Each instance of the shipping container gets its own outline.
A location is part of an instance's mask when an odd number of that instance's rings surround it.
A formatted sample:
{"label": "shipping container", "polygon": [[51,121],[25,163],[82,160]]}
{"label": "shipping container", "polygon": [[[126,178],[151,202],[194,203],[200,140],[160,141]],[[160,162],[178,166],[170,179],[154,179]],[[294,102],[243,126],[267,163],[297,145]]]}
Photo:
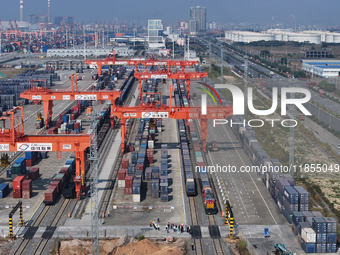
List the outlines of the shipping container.
{"label": "shipping container", "polygon": [[9,193],[9,183],[1,183],[0,186],[0,197],[1,199],[6,197]]}

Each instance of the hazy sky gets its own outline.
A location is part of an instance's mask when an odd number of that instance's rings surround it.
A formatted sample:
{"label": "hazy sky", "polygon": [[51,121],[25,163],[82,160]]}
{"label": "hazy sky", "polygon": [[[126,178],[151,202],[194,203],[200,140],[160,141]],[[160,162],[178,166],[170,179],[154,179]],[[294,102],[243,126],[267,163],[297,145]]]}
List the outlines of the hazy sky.
{"label": "hazy sky", "polygon": [[[187,20],[189,16],[189,7],[198,5],[203,6],[208,8],[207,15],[209,21],[214,21],[222,23],[240,23],[244,22],[259,23],[271,23],[273,16],[275,23],[304,24],[340,24],[339,12],[340,8],[339,0],[233,0],[154,0],[121,0],[117,1],[109,0],[51,0],[52,4],[52,16],[75,16],[77,22],[83,21],[87,23],[94,22],[106,22],[108,23],[114,19],[139,22],[145,21],[150,18],[160,18],[170,23],[175,23],[178,19]],[[19,0],[0,0],[1,5],[0,12],[0,20],[19,20]],[[47,14],[47,0],[24,0],[24,11],[26,21],[29,14]]]}

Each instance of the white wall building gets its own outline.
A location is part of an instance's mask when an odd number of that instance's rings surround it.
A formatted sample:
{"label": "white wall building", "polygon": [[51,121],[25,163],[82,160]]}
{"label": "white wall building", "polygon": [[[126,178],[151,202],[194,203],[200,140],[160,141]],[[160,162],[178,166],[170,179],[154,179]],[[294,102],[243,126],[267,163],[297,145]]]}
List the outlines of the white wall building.
{"label": "white wall building", "polygon": [[314,75],[315,75],[327,78],[332,77],[339,77],[340,75],[340,60],[302,60],[302,69]]}
{"label": "white wall building", "polygon": [[158,19],[154,19],[152,20],[148,20],[148,39],[149,49],[164,48],[165,48],[165,40],[163,37],[163,29],[162,20]]}
{"label": "white wall building", "polygon": [[293,32],[289,30],[272,29],[265,31],[258,32],[242,31],[225,31],[225,39],[234,42],[241,42],[248,43],[258,41],[270,41],[274,40],[279,41],[288,41],[303,42],[307,42],[315,44],[321,44],[322,42],[333,43],[340,43],[340,33],[334,33],[326,31],[307,31]]}

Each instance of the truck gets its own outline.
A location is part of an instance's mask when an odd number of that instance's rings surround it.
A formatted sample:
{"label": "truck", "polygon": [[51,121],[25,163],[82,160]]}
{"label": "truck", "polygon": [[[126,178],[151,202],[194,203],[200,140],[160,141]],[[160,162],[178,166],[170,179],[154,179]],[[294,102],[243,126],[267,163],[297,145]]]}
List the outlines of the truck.
{"label": "truck", "polygon": [[219,147],[218,144],[219,143],[215,141],[213,142],[212,143],[212,151],[218,151]]}
{"label": "truck", "polygon": [[44,121],[42,117],[42,113],[41,115],[40,111],[37,115],[35,126],[36,126],[36,129],[39,129],[43,127],[44,125]]}

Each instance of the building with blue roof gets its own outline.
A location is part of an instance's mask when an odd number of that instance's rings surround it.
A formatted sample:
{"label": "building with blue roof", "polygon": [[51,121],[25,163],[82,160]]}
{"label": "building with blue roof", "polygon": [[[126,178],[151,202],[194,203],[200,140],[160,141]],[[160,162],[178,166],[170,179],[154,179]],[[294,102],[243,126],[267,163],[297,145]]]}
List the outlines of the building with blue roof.
{"label": "building with blue roof", "polygon": [[325,60],[311,60],[307,59],[309,60],[302,60],[302,69],[305,71],[317,76],[328,78],[331,77],[339,77],[340,75],[340,60],[335,60],[331,59]]}

